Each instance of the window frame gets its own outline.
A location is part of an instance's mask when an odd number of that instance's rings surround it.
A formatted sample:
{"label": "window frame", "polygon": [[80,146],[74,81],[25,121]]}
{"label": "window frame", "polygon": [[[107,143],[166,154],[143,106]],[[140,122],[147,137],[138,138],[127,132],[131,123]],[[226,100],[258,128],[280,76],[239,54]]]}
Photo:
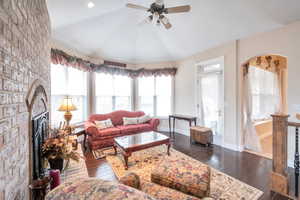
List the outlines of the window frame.
{"label": "window frame", "polygon": [[[98,72],[86,72],[86,94],[85,92],[86,98],[85,113],[86,118],[85,120],[84,118],[82,122],[73,122],[71,121],[72,124],[77,124],[86,121],[91,114],[97,114],[96,101],[97,96],[96,95],[96,73]],[[128,77],[132,80],[130,81],[131,87],[131,110],[134,111],[138,111],[140,106],[139,97],[139,89],[138,78],[134,78]],[[171,79],[171,85],[170,110],[170,114],[174,114],[175,96],[175,77],[170,75]],[[153,117],[160,119],[168,119],[168,116],[157,116],[157,95],[153,95],[154,106],[153,104],[154,113]],[[65,79],[67,85],[69,81],[69,75],[68,70],[69,66],[66,66],[62,65],[63,68],[64,66],[65,74]],[[112,101],[114,106],[116,102],[116,96],[112,96]],[[67,96],[68,91],[66,94],[54,95],[57,96]],[[156,76],[154,76],[155,80],[154,82],[155,86],[154,86],[156,91]],[[56,64],[51,63],[51,67]],[[52,95],[50,91],[50,99]],[[112,75],[113,77],[116,75]],[[73,96],[75,95],[71,95],[69,96]],[[52,120],[51,118],[51,122],[52,124]],[[63,117],[63,112],[62,115]]]}
{"label": "window frame", "polygon": [[[170,115],[174,113],[175,98],[175,80],[174,76],[170,76],[171,80],[171,86],[170,107],[170,114],[168,115],[166,116],[158,116],[157,113],[157,98],[158,96],[156,92],[156,86],[157,82],[156,80],[157,76],[153,76],[154,78],[154,87],[153,104],[153,117],[164,120],[169,118],[169,115]],[[139,90],[139,82],[137,77],[135,80],[136,89],[135,87],[135,89],[136,97],[135,95],[136,105],[136,110],[140,110]]]}
{"label": "window frame", "polygon": [[[51,67],[50,72],[50,74],[53,66],[54,65],[58,65],[58,67],[63,67],[65,82],[65,84],[67,88],[65,88],[66,92],[65,94],[52,94],[52,85],[49,87],[51,88],[50,95],[50,99],[52,99],[52,96],[61,97],[61,99],[62,101],[64,97],[68,96],[73,97],[71,96],[82,97],[86,97],[85,101],[83,102],[84,107],[83,108],[83,117],[82,115],[83,121],[72,122],[72,124],[82,123],[83,122],[87,120],[83,118],[87,118],[89,115],[89,104],[87,103],[91,102],[89,100],[89,72],[85,72],[86,73],[85,82],[86,80],[86,90],[84,95],[75,95],[69,94],[68,88],[69,80],[69,69],[70,67],[63,65],[59,64],[55,64],[51,63]],[[50,122],[51,126],[55,125],[51,123],[53,123],[52,117],[52,113],[50,116]],[[78,69],[76,70],[79,70],[80,72],[84,72]],[[52,77],[50,77],[51,81],[52,83]],[[52,102],[50,108],[52,109]],[[85,102],[86,104],[85,106],[84,104]],[[61,114],[63,115],[63,111]],[[72,68],[75,69],[77,68]],[[61,118],[63,119],[63,117]]]}
{"label": "window frame", "polygon": [[[92,108],[92,112],[90,113],[97,113],[97,103],[96,86],[96,80],[97,72],[90,72],[94,74],[93,77],[94,77],[92,81],[94,82],[91,84],[94,89],[93,96],[91,98],[92,101],[89,102],[93,105]],[[133,93],[134,88],[133,86],[134,82],[133,78],[129,77],[128,77],[130,80],[130,90],[131,88],[130,95],[131,99],[130,101],[131,111],[135,111],[135,107],[134,102],[135,97],[133,96],[134,92]],[[115,111],[116,101],[116,97],[119,97],[114,94],[115,95],[110,96],[112,99],[112,112]],[[111,75],[112,76],[112,80],[114,83],[115,77],[117,75]],[[100,72],[99,74],[101,74]]]}

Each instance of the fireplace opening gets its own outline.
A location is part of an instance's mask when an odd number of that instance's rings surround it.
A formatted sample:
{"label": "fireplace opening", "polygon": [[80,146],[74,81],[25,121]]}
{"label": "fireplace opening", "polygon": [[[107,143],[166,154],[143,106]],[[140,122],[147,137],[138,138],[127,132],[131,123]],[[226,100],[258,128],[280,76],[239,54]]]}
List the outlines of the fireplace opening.
{"label": "fireplace opening", "polygon": [[42,178],[45,174],[42,156],[42,146],[46,138],[47,139],[49,135],[49,113],[48,111],[38,115],[32,119],[32,175],[33,180],[40,178]]}

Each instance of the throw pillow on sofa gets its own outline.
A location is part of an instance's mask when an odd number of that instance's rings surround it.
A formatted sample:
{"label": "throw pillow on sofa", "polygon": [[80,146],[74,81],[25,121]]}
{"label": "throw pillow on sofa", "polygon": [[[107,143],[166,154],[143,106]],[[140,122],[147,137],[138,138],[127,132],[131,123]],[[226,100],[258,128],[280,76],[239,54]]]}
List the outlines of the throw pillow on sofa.
{"label": "throw pillow on sofa", "polygon": [[149,115],[145,115],[138,118],[138,123],[140,124],[145,123],[151,120],[151,117]]}
{"label": "throw pillow on sofa", "polygon": [[94,122],[97,128],[99,129],[103,129],[110,128],[114,127],[112,123],[111,119],[106,119],[108,120],[96,121]]}
{"label": "throw pillow on sofa", "polygon": [[131,118],[127,117],[123,117],[123,124],[125,125],[129,125],[142,124],[147,122],[151,120],[150,116],[146,115],[143,115],[145,116]]}
{"label": "throw pillow on sofa", "polygon": [[123,124],[126,125],[133,125],[138,124],[138,118],[134,117],[135,118],[123,117]]}

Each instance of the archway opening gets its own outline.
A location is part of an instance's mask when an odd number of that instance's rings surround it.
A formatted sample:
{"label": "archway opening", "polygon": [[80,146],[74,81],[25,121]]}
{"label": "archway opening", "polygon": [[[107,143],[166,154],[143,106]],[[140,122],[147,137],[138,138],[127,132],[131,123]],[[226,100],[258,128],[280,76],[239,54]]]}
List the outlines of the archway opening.
{"label": "archway opening", "polygon": [[273,146],[272,139],[273,139],[272,132],[272,121],[271,114],[287,113],[287,60],[284,56],[270,55],[257,56],[250,59],[243,65],[243,74],[242,107],[242,124],[243,136],[244,150],[253,153],[272,159]]}

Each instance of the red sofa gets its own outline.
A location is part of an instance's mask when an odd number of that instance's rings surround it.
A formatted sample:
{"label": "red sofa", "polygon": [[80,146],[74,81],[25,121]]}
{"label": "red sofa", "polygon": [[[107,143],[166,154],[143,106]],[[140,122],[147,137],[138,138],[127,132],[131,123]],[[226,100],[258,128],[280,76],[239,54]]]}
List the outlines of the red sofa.
{"label": "red sofa", "polygon": [[[95,114],[90,116],[88,120],[85,124],[85,130],[88,135],[88,139],[89,147],[93,150],[111,146],[113,145],[113,138],[121,136],[127,135],[144,132],[157,130],[159,123],[159,119],[152,119],[148,122],[143,124],[131,125],[123,125],[123,117],[139,117],[145,115],[145,113],[140,111],[138,112],[121,111],[123,110],[105,114]],[[95,126],[94,121],[100,121],[109,119],[109,117],[112,121],[114,127],[100,130]]]}

